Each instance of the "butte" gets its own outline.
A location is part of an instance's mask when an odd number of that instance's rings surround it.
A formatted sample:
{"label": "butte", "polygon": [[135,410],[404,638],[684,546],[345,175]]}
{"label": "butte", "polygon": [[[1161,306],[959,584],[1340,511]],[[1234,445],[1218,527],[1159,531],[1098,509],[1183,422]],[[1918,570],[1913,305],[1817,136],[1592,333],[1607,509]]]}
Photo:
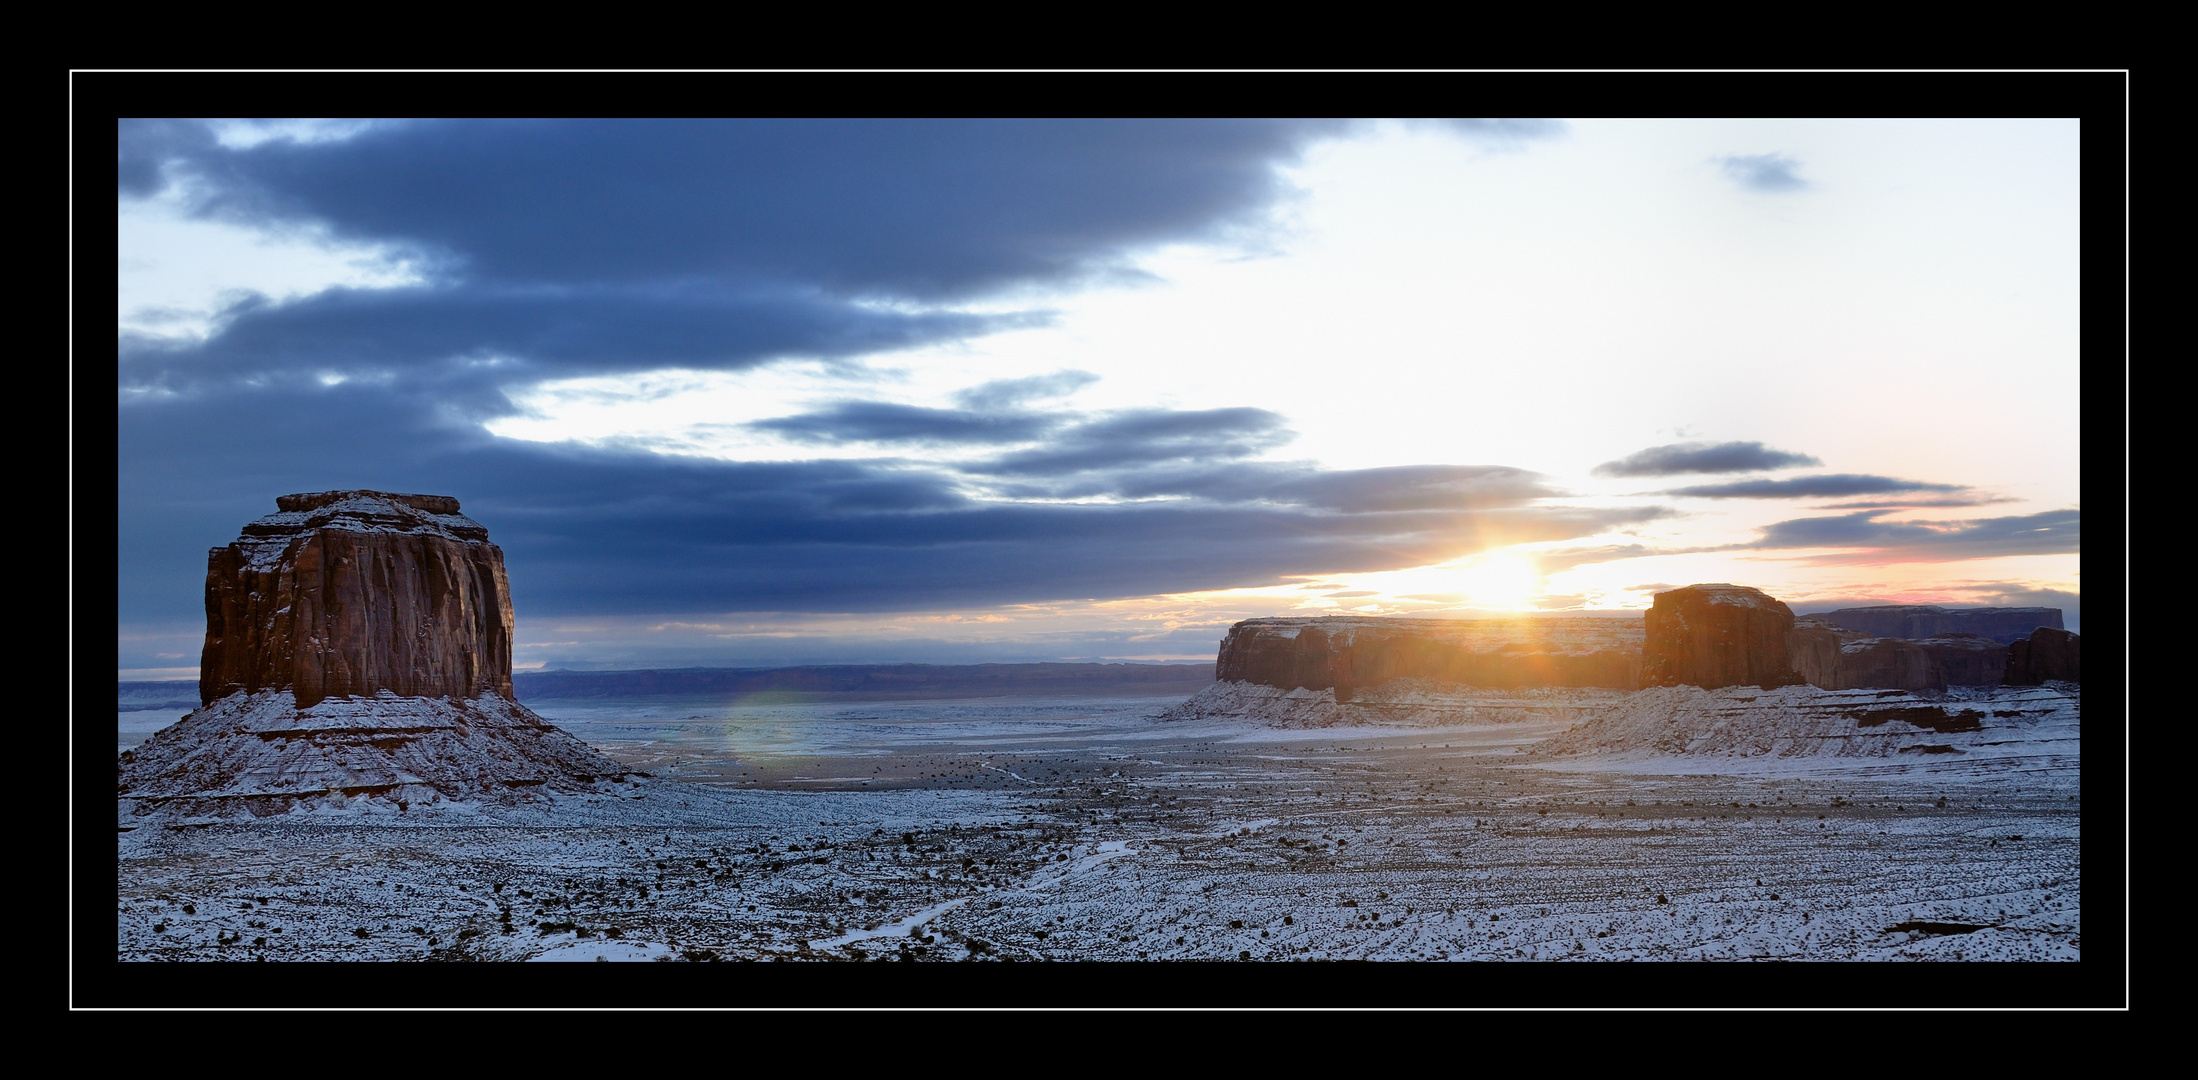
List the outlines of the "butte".
{"label": "butte", "polygon": [[437,803],[508,805],[626,788],[636,775],[513,700],[511,672],[513,614],[502,552],[451,497],[357,490],[286,495],[277,499],[278,512],[246,524],[236,541],[210,551],[205,590],[207,626],[201,666],[199,708],[118,757],[118,814],[123,828],[150,816],[236,818],[309,810],[402,812]]}

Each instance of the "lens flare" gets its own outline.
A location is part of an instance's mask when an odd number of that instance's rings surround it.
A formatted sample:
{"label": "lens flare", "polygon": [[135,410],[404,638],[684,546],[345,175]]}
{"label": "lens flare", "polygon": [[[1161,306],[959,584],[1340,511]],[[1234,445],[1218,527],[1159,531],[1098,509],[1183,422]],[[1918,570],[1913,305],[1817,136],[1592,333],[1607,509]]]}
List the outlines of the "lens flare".
{"label": "lens flare", "polygon": [[1493,553],[1476,557],[1462,566],[1458,572],[1457,587],[1474,607],[1504,610],[1523,610],[1531,608],[1533,600],[1543,592],[1543,577],[1537,565],[1528,559],[1510,553]]}

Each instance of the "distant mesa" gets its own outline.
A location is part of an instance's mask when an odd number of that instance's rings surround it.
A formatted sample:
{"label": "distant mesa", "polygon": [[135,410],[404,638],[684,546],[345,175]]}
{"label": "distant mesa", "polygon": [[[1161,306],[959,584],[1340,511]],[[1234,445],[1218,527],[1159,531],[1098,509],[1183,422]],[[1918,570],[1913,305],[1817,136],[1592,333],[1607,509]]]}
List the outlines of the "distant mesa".
{"label": "distant mesa", "polygon": [[[1820,616],[1805,616],[1797,619],[1789,637],[1788,653],[1799,675],[1810,685],[1828,689],[1884,688],[1910,690],[1942,690],[1949,684],[1944,669],[1923,643],[1893,638],[1880,638],[1839,626]],[[1981,639],[1971,639],[1997,651],[2004,665],[2004,647]]]}
{"label": "distant mesa", "polygon": [[1282,689],[1331,690],[1337,701],[1350,701],[1355,688],[1397,678],[1415,678],[1497,688],[1554,686],[1636,688],[1641,681],[1641,626],[1636,620],[1588,615],[1548,615],[1531,617],[1454,620],[1336,617],[1250,619],[1234,625],[1220,646],[1215,674],[1219,682],[1250,682]]}
{"label": "distant mesa", "polygon": [[309,806],[344,806],[361,797],[398,809],[438,800],[521,801],[549,792],[589,792],[633,775],[513,700],[511,666],[513,615],[502,553],[452,497],[356,490],[287,495],[277,499],[278,512],[246,524],[237,540],[209,553],[199,709],[119,757],[118,796],[126,813],[265,814]]}
{"label": "distant mesa", "polygon": [[[1213,700],[1218,703],[1238,684],[1329,694],[1337,705],[1349,702],[1373,685],[1403,678],[1483,688],[1597,687],[1624,690],[1666,686],[1855,689],[1942,691],[1951,686],[2035,685],[2050,680],[2079,681],[2078,637],[2061,630],[2058,608],[1951,609],[1923,606],[1863,608],[1796,618],[1786,604],[1756,588],[1715,582],[1659,592],[1641,619],[1568,613],[1465,620],[1364,617],[1264,618],[1238,622],[1219,645]],[[2012,649],[1994,636],[2026,627]],[[1896,629],[1914,637],[1872,633],[1869,627]],[[1855,613],[1859,627],[1835,619]]]}
{"label": "distant mesa", "polygon": [[1950,608],[1932,605],[1890,605],[1841,609],[1819,613],[1817,617],[1848,630],[1879,638],[1920,639],[1942,638],[1954,635],[1975,635],[2006,645],[2026,638],[2038,627],[2064,630],[2062,609],[2039,607],[1988,607]]}

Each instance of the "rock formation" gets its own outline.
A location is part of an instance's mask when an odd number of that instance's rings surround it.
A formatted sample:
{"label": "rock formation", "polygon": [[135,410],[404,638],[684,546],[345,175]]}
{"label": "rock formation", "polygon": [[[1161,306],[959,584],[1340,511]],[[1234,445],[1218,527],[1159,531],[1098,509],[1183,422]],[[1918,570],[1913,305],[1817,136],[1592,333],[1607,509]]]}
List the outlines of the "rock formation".
{"label": "rock formation", "polygon": [[236,542],[210,551],[206,587],[207,632],[201,660],[200,701],[206,705],[238,691],[290,689],[302,708],[335,695],[476,696],[484,691],[510,696],[512,612],[502,553],[452,497],[338,491],[279,497],[278,512],[246,524]]}
{"label": "rock formation", "polygon": [[1821,618],[1846,629],[1874,637],[1912,639],[1937,638],[1959,635],[1975,635],[2006,644],[2028,637],[2034,627],[2063,628],[2062,612],[2059,608],[2011,607],[1948,608],[1930,605],[1897,605],[1842,609],[1818,614]]}
{"label": "rock formation", "polygon": [[[1335,703],[1351,701],[1361,688],[1405,677],[1484,688],[1697,686],[1702,687],[1811,685],[1825,689],[1945,690],[1948,686],[1990,686],[2014,680],[2008,647],[1990,637],[1946,627],[1975,626],[1997,631],[2029,619],[2059,621],[2058,609],[1950,609],[1922,606],[1854,609],[1796,619],[1787,605],[1754,588],[1723,584],[1701,584],[1657,594],[1641,622],[1588,614],[1459,620],[1340,617],[1252,619],[1235,624],[1220,645],[1215,678],[1220,684],[1247,683],[1283,690],[1332,691]],[[2044,669],[2074,672],[2072,636],[2041,627]],[[1914,638],[1870,632],[1870,626],[1917,632]],[[1857,626],[1835,620],[1832,615],[1856,615]],[[2043,674],[2032,680],[2074,678],[2068,674]]]}
{"label": "rock formation", "polygon": [[2040,685],[2049,680],[2080,682],[2080,635],[2049,627],[2040,627],[2033,631],[2027,640],[2015,642],[2010,648],[2004,681],[2009,685]]}
{"label": "rock formation", "polygon": [[1912,644],[1928,652],[1938,667],[1946,684],[1961,686],[1994,686],[2003,682],[2011,647],[1990,638],[1977,635],[1958,634],[1915,640]]}
{"label": "rock formation", "polygon": [[1741,684],[1769,688],[1802,683],[1789,660],[1788,638],[1796,620],[1787,605],[1754,588],[1719,583],[1696,585],[1656,594],[1645,617],[1642,668],[1643,686],[1693,685],[1711,689]]}
{"label": "rock formation", "polygon": [[1546,615],[1522,617],[1458,620],[1351,617],[1267,618],[1235,623],[1220,646],[1215,678],[1222,682],[1249,682],[1281,689],[1334,690],[1336,701],[1349,701],[1356,688],[1399,677],[1495,688],[1577,686],[1629,689],[1639,686],[1641,624],[1632,618],[1583,615]]}
{"label": "rock formation", "polygon": [[1943,690],[1948,681],[1934,654],[1917,642],[1871,636],[1833,625],[1820,616],[1800,616],[1788,637],[1788,653],[1794,668],[1807,684],[1826,689],[1880,688],[1910,690]]}
{"label": "rock formation", "polygon": [[219,815],[276,813],[304,806],[342,807],[361,797],[397,807],[441,800],[512,802],[544,792],[588,792],[633,774],[511,699],[512,610],[501,552],[449,497],[347,491],[281,496],[277,513],[250,523],[236,542],[211,552],[206,590],[208,621],[200,686],[203,706],[119,757],[118,799],[125,818],[161,811]]}

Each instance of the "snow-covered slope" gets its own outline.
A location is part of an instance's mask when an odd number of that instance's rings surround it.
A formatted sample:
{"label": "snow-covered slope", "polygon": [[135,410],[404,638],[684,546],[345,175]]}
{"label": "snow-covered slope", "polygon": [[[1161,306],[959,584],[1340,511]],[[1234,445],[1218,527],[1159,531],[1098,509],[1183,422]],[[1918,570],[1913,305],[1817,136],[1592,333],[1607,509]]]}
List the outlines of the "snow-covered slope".
{"label": "snow-covered slope", "polygon": [[525,801],[542,792],[580,792],[624,780],[630,772],[517,703],[490,693],[474,699],[400,697],[385,691],[372,697],[327,698],[301,710],[288,690],[233,694],[190,714],[118,757],[118,810],[124,824],[147,815],[259,816],[307,807],[338,807],[363,798],[400,807],[447,800],[506,804]]}

